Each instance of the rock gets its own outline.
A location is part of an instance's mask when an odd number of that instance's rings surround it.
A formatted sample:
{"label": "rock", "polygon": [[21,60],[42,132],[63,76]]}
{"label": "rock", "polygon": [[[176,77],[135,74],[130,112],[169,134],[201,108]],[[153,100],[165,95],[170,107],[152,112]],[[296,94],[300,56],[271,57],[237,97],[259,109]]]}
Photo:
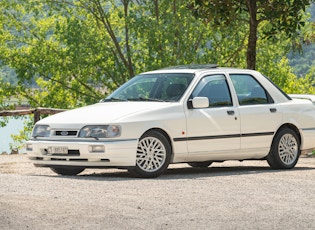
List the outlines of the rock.
{"label": "rock", "polygon": [[16,148],[14,148],[11,150],[11,154],[18,154],[19,152],[20,151]]}

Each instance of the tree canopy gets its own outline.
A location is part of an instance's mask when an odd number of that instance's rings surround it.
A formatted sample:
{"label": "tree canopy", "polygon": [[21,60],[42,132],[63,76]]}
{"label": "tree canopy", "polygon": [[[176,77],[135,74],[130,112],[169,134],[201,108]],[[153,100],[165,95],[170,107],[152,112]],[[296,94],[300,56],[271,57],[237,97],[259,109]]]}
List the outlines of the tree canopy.
{"label": "tree canopy", "polygon": [[[29,1],[2,1],[0,5],[1,9],[0,58],[4,64],[9,66],[15,70],[19,83],[18,87],[33,106],[57,106],[63,108],[69,108],[95,102],[102,98],[105,94],[114,89],[138,72],[159,68],[163,66],[199,62],[211,62],[211,56],[206,52],[207,38],[211,36],[211,31],[206,31],[200,22],[194,20],[183,4],[171,4],[167,1],[109,1],[94,0],[88,1],[81,0],[67,1],[58,1],[33,0]],[[36,84],[36,88],[27,86]]]}
{"label": "tree canopy", "polygon": [[[292,1],[245,1],[224,1],[226,6],[220,1],[198,1],[205,5],[216,2],[219,6],[215,11],[215,17],[209,18],[209,12],[205,11],[204,17],[208,19],[208,24],[194,16],[184,0],[119,0],[31,0],[27,1],[17,0],[2,0],[0,4],[0,55],[1,65],[7,69],[1,72],[0,76],[9,72],[16,75],[18,81],[6,82],[2,81],[3,88],[0,94],[0,102],[11,96],[28,100],[32,107],[47,107],[72,108],[97,102],[128,79],[141,72],[179,64],[204,63],[216,63],[222,66],[248,67],[249,58],[253,58],[249,53],[249,23],[251,18],[259,25],[256,29],[259,36],[254,48],[258,50],[255,63],[256,67],[289,92],[294,91],[289,82],[306,84],[295,77],[285,57],[293,43],[292,36],[303,25],[304,9],[307,5],[307,1],[297,1],[303,5],[295,7],[290,5]],[[282,19],[270,22],[265,18],[272,17],[271,11],[275,5],[277,14],[281,13],[280,2],[288,6]],[[252,2],[256,2],[256,11],[250,11]],[[249,12],[256,13],[256,17],[248,17]],[[220,15],[220,11],[228,13],[224,16]],[[273,35],[273,41],[267,35]],[[296,21],[291,19],[297,15]],[[311,78],[306,82],[310,85]],[[242,24],[239,20],[248,22]]]}
{"label": "tree canopy", "polygon": [[[0,86],[0,109],[7,109],[7,101],[13,98],[23,101],[27,100],[32,107],[73,108],[97,102],[123,83],[138,73],[174,65],[216,63],[222,66],[257,69],[269,77],[287,93],[314,93],[313,81],[315,70],[311,70],[304,78],[296,78],[286,56],[293,46],[299,46],[301,33],[311,44],[314,33],[311,23],[303,26],[307,16],[304,12],[310,1],[294,0],[252,1],[193,1],[199,8],[193,8],[184,0],[27,0],[1,0],[0,5]],[[26,139],[30,129],[30,125],[14,138],[19,141]],[[5,121],[1,120],[1,125],[5,125]]]}
{"label": "tree canopy", "polygon": [[241,24],[246,24],[247,42],[247,53],[246,51],[247,68],[252,69],[256,69],[256,62],[257,42],[258,38],[266,38],[275,40],[279,38],[278,34],[286,35],[286,37],[290,38],[299,34],[306,21],[305,12],[307,7],[311,4],[312,0],[274,0],[270,1],[260,0],[236,0],[219,1],[215,0],[195,0],[190,6],[190,7],[196,16],[205,19],[206,22],[213,22],[214,26],[220,27],[225,26],[231,26],[236,28]]}

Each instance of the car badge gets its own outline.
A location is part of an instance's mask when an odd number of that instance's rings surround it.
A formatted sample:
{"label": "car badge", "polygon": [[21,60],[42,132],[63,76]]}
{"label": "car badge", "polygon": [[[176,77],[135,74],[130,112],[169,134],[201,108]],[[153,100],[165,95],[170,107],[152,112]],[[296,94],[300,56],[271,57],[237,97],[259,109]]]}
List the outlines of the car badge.
{"label": "car badge", "polygon": [[68,135],[68,131],[62,131],[61,134],[63,136],[67,136]]}

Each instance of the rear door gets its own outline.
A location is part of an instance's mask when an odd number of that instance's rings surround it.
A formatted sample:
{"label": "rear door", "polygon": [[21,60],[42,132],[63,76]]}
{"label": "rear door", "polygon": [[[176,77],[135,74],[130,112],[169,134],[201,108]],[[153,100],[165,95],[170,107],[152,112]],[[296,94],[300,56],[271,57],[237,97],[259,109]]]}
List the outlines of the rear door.
{"label": "rear door", "polygon": [[268,152],[275,132],[278,128],[282,121],[281,107],[276,104],[268,93],[256,79],[255,77],[249,74],[230,74],[239,102],[239,110],[241,126],[241,149],[244,150],[263,151]]}

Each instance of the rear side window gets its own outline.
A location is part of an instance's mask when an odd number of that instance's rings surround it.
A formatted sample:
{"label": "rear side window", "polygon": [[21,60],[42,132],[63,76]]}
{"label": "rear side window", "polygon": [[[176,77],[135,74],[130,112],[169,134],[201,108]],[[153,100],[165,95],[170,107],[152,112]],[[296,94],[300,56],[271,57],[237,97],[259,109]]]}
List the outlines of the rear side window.
{"label": "rear side window", "polygon": [[266,104],[273,103],[272,99],[267,92],[253,76],[244,74],[231,74],[230,76],[237,94],[238,100],[240,105],[249,105],[262,104]]}

